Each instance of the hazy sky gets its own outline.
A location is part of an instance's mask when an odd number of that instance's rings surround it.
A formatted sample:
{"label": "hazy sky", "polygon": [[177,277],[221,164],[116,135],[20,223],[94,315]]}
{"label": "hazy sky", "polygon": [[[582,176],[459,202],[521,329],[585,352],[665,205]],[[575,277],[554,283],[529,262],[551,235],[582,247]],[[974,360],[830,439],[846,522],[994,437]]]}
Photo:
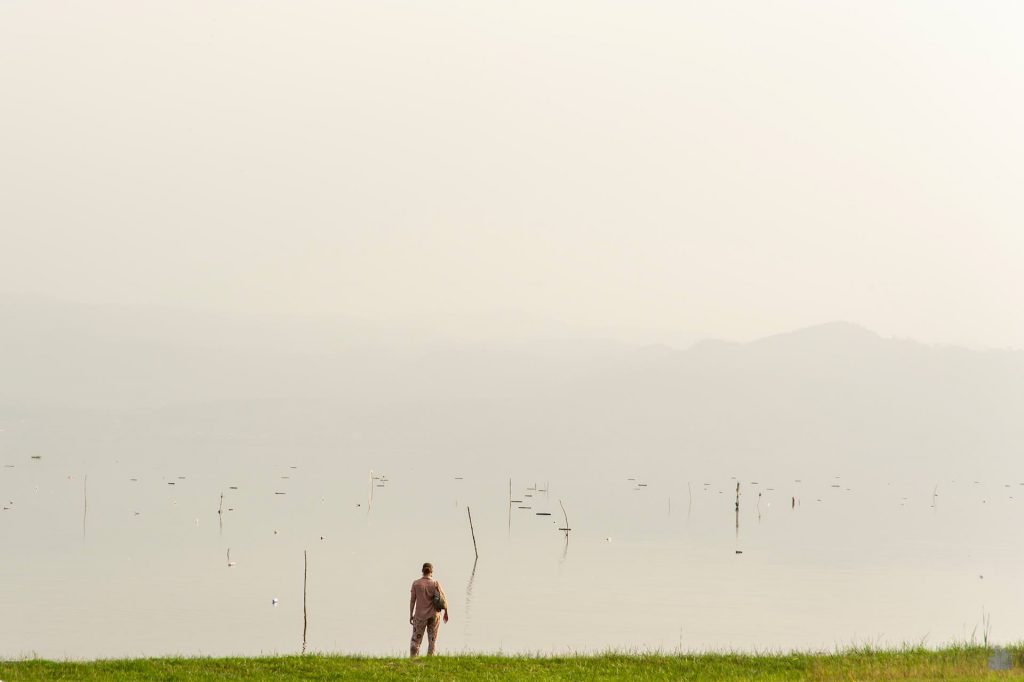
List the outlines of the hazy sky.
{"label": "hazy sky", "polygon": [[1016,2],[764,2],[551,2],[318,2],[102,1],[82,3],[6,0],[0,7],[0,291],[36,293],[88,301],[156,303],[237,310],[349,313],[378,318],[426,318],[511,308],[580,325],[704,331],[740,339],[838,318],[856,321],[886,334],[977,345],[1024,346],[1020,293],[1024,290],[1024,6]]}

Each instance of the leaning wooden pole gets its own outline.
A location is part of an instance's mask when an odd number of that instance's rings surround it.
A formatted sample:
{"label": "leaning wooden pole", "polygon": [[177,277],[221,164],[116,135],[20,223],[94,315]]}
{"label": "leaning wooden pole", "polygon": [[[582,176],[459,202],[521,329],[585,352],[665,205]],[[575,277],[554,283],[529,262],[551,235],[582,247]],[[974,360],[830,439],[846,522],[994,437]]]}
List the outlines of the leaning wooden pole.
{"label": "leaning wooden pole", "polygon": [[475,531],[473,525],[471,513],[469,505],[467,507],[467,513],[471,530],[471,535],[473,542],[475,556],[478,560],[478,556],[477,544],[475,538]]}
{"label": "leaning wooden pole", "polygon": [[306,653],[307,641],[308,618],[307,616],[307,592],[308,570],[308,551],[304,549],[304,570],[303,593],[303,625],[302,648],[302,653]]}
{"label": "leaning wooden pole", "polygon": [[559,504],[563,513],[564,523],[564,527],[559,529],[565,532],[566,538],[567,540],[571,529],[567,518],[567,514],[563,503],[561,499],[559,499]]}

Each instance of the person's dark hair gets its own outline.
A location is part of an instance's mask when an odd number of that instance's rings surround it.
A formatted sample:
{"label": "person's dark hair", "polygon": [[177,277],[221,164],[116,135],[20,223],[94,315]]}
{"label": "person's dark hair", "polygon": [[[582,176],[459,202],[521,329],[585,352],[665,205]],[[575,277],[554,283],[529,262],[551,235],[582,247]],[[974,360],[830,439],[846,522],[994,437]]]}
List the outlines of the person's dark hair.
{"label": "person's dark hair", "polygon": [[431,563],[428,562],[423,564],[422,570],[423,575],[432,574],[433,568]]}

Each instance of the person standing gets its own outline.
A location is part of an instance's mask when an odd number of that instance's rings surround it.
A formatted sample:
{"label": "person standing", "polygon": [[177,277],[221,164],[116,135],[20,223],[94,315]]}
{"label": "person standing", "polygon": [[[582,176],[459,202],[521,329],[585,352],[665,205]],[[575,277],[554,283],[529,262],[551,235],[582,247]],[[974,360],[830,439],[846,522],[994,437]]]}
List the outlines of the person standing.
{"label": "person standing", "polygon": [[412,626],[412,636],[410,644],[410,657],[418,657],[424,632],[428,635],[428,655],[434,655],[441,618],[441,611],[443,611],[443,620],[446,624],[449,619],[447,598],[439,582],[433,579],[433,566],[429,562],[422,565],[422,577],[412,582],[410,601],[410,617],[409,621]]}

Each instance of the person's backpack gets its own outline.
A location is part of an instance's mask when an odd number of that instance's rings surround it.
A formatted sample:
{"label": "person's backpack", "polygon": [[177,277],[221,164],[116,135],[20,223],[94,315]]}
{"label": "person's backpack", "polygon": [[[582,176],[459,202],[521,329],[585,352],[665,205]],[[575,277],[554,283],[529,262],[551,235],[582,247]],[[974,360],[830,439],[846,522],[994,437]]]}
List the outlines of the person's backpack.
{"label": "person's backpack", "polygon": [[439,612],[447,609],[447,602],[441,590],[439,583],[435,580],[435,591],[431,597],[432,604],[436,612]]}

